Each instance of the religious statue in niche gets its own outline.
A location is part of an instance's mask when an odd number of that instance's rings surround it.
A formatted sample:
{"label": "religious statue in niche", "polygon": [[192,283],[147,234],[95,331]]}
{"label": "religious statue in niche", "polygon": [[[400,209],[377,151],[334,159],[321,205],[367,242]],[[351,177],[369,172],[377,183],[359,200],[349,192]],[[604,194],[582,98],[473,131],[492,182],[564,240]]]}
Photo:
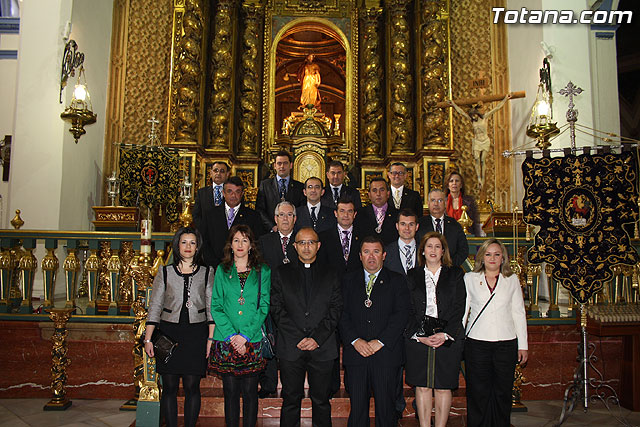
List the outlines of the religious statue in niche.
{"label": "religious statue in niche", "polygon": [[473,130],[472,147],[475,168],[478,184],[478,189],[482,189],[485,181],[486,169],[486,161],[489,151],[491,142],[488,135],[488,118],[500,109],[513,96],[509,93],[492,109],[485,113],[483,101],[479,101],[473,105],[466,111],[452,100],[447,103],[454,108],[460,114],[471,121]]}
{"label": "religious statue in niche", "polygon": [[321,99],[318,88],[321,82],[320,68],[317,64],[313,62],[315,57],[313,54],[309,54],[298,70],[298,79],[301,84],[301,93],[299,109],[303,109],[310,105],[314,106],[319,112]]}

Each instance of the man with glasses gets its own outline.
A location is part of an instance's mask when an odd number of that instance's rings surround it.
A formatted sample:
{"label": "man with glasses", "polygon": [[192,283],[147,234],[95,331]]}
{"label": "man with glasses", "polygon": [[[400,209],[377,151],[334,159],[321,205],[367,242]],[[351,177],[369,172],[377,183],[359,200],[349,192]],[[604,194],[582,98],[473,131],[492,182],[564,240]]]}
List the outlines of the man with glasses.
{"label": "man with glasses", "polygon": [[330,390],[334,361],[338,356],[338,349],[336,345],[336,329],[342,310],[342,293],[338,272],[317,259],[317,254],[321,244],[315,231],[309,227],[304,227],[296,235],[295,246],[298,256],[298,262],[281,265],[273,271],[271,290],[271,313],[278,328],[276,350],[280,365],[283,401],[281,411],[280,424],[284,426],[293,426],[300,425],[301,417],[301,403],[304,396],[305,376],[308,376],[309,394],[312,404],[312,425],[317,426],[331,426]]}
{"label": "man with glasses", "polygon": [[423,214],[423,204],[422,199],[419,193],[406,187],[407,170],[404,164],[399,162],[391,163],[388,173],[389,179],[391,186],[391,194],[390,201],[398,211],[407,208],[408,208],[414,211],[419,219]]}
{"label": "man with glasses", "polygon": [[193,216],[194,222],[199,223],[202,218],[207,216],[208,211],[215,206],[219,206],[224,202],[223,185],[228,178],[230,169],[227,163],[220,161],[215,161],[209,170],[209,174],[212,183],[211,186],[206,186],[198,190],[195,197],[195,204],[193,210]]}
{"label": "man with glasses", "polygon": [[446,197],[441,189],[432,189],[428,195],[429,215],[423,217],[419,219],[418,242],[428,232],[435,231],[444,235],[447,241],[453,265],[457,266],[461,266],[467,258],[469,253],[468,243],[462,227],[456,220],[446,215],[445,214]]}
{"label": "man with glasses", "polygon": [[356,210],[360,209],[362,206],[359,189],[345,185],[344,183],[345,173],[344,165],[340,161],[334,160],[328,163],[328,168],[326,175],[329,184],[322,198],[322,204],[332,209],[335,209],[338,199],[348,199],[352,201]]}
{"label": "man with glasses", "polygon": [[[298,255],[294,246],[293,231],[296,220],[296,214],[294,205],[286,200],[277,204],[275,208],[274,219],[276,226],[276,232],[267,233],[261,236],[258,242],[261,253],[265,261],[270,267],[272,272],[282,265],[298,261]],[[264,371],[259,374],[259,381],[261,388],[258,394],[259,398],[265,398],[276,393],[278,381],[277,364],[275,359],[267,360],[267,365]]]}
{"label": "man with glasses", "polygon": [[256,209],[260,214],[263,223],[263,227],[267,230],[276,231],[277,227],[273,219],[273,213],[277,204],[282,201],[289,201],[296,207],[304,204],[303,185],[301,182],[294,180],[291,174],[293,165],[291,154],[286,151],[282,150],[276,154],[274,162],[274,168],[276,173],[275,177],[265,179],[260,183],[256,200]]}
{"label": "man with glasses", "polygon": [[318,177],[310,177],[305,182],[303,191],[307,201],[305,204],[296,208],[297,219],[294,231],[297,231],[304,227],[312,227],[318,233],[334,228],[336,223],[336,218],[331,209],[321,204],[321,198],[324,193],[322,182]]}

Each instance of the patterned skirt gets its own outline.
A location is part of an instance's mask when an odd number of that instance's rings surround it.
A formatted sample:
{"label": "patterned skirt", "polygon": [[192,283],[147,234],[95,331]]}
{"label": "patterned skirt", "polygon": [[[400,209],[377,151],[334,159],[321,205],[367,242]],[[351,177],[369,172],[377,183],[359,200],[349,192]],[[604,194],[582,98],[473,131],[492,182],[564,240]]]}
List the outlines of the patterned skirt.
{"label": "patterned skirt", "polygon": [[214,341],[208,367],[211,372],[222,374],[231,374],[239,376],[258,373],[264,369],[266,365],[266,361],[261,354],[261,342],[253,343],[247,341],[245,354],[241,354],[234,350],[232,344],[227,341]]}

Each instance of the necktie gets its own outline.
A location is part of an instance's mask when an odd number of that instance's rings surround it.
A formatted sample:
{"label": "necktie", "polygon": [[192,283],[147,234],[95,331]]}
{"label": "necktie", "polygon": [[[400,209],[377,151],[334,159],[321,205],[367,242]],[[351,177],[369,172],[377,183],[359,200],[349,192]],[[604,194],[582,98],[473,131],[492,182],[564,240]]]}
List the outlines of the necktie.
{"label": "necktie", "polygon": [[334,196],[333,194],[334,202],[337,206],[337,202],[339,198],[339,191],[337,187],[335,187],[333,188]]}
{"label": "necktie", "polygon": [[283,252],[285,255],[286,257],[287,252],[286,248],[287,248],[288,241],[288,237],[287,236],[283,236],[282,239],[282,248]]}
{"label": "necktie", "polygon": [[343,230],[342,245],[343,253],[345,261],[347,261],[349,256],[349,231]]}
{"label": "necktie", "polygon": [[315,211],[316,207],[317,206],[313,206],[312,208],[311,206],[311,217],[313,224],[314,229],[316,226],[317,220],[317,216]]}
{"label": "necktie", "polygon": [[234,220],[235,215],[235,211],[234,208],[230,208],[228,214],[228,221],[227,219],[228,228],[231,228],[232,225]]}
{"label": "necktie", "polygon": [[413,258],[412,254],[411,245],[405,245],[406,268],[406,271],[410,270],[413,266]]}
{"label": "necktie", "polygon": [[400,189],[394,189],[394,195],[393,199],[396,209],[400,209],[401,201]]}
{"label": "necktie", "polygon": [[372,292],[373,285],[375,281],[376,277],[376,275],[371,275],[370,274],[369,279],[366,285],[366,289],[367,299],[370,299],[370,296]]}
{"label": "necktie", "polygon": [[436,220],[435,218],[436,224],[436,229],[435,231],[442,234],[442,231],[441,220],[442,219],[438,218]]}
{"label": "necktie", "polygon": [[279,182],[279,191],[281,200],[284,200],[286,195],[286,180],[284,179],[280,179]]}
{"label": "necktie", "polygon": [[215,206],[219,206],[222,202],[222,199],[221,186],[218,185],[214,187],[214,204]]}
{"label": "necktie", "polygon": [[377,227],[375,231],[379,234],[382,230],[382,226],[384,221],[385,213],[383,210],[384,209],[379,209],[376,214]]}

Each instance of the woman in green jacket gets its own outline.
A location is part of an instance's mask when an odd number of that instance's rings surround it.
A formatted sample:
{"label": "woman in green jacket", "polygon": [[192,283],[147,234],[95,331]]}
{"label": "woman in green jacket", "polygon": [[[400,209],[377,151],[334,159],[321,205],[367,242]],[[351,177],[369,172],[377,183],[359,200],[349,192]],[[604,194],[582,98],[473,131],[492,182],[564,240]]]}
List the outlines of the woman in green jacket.
{"label": "woman in green jacket", "polygon": [[245,225],[235,225],[230,229],[224,249],[223,259],[216,272],[212,296],[211,310],[215,324],[213,352],[209,368],[222,376],[223,381],[225,420],[227,426],[238,426],[240,417],[239,396],[243,395],[243,426],[254,426],[257,421],[258,399],[258,373],[264,369],[266,362],[261,353],[262,326],[269,311],[270,299],[270,269],[262,260],[256,244],[256,240],[250,228]]}

